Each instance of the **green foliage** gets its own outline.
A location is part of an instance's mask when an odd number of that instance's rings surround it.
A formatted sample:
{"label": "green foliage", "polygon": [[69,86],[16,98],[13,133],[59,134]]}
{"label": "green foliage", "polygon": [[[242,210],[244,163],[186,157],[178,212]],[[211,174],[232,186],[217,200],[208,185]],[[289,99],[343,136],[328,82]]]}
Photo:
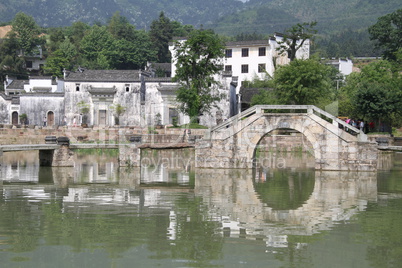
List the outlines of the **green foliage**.
{"label": "green foliage", "polygon": [[274,87],[274,83],[273,82],[272,77],[270,77],[268,73],[265,73],[265,79],[260,79],[259,77],[255,77],[252,81],[248,81],[246,80],[242,82],[242,86],[244,87],[253,88],[270,88]]}
{"label": "green foliage", "polygon": [[251,105],[262,105],[269,104],[271,105],[280,104],[277,99],[273,90],[267,90],[261,89],[259,93],[253,96],[251,100]]}
{"label": "green foliage", "polygon": [[377,23],[369,27],[370,38],[377,41],[376,46],[377,48],[381,48],[383,51],[383,58],[391,60],[396,60],[396,53],[398,53],[398,50],[402,48],[402,9],[399,10],[381,17],[378,19]]}
{"label": "green foliage", "polygon": [[63,51],[59,49],[60,50],[57,50],[50,56],[46,59],[46,65],[44,68],[45,73],[53,75],[57,77],[63,77],[63,69],[68,66],[69,62],[69,60],[64,56]]}
{"label": "green foliage", "polygon": [[135,30],[135,26],[131,25],[127,19],[127,18],[120,15],[120,12],[115,12],[113,16],[110,18],[107,26],[108,30],[113,36],[114,38],[119,39],[130,39],[133,34]]}
{"label": "green foliage", "polygon": [[317,37],[315,42],[312,46],[312,50],[319,53],[321,57],[330,58],[355,57],[376,56],[380,56],[380,53],[373,51],[374,47],[374,42],[370,40],[369,35],[366,29],[357,31],[349,29],[338,33],[331,34],[326,37]]}
{"label": "green foliage", "polygon": [[194,26],[192,25],[184,25],[177,21],[171,21],[171,25],[173,33],[173,36],[188,36],[191,32],[195,30]]}
{"label": "green foliage", "polygon": [[120,117],[126,110],[126,107],[125,107],[120,104],[114,104],[111,106],[111,110],[114,112],[115,116],[115,121],[116,125],[119,125]]}
{"label": "green foliage", "polygon": [[390,117],[395,113],[399,114],[402,112],[401,105],[401,99],[402,95],[400,91],[393,90],[384,86],[386,85],[382,83],[371,83],[366,80],[358,86],[354,95],[352,99],[356,109],[360,112],[360,115],[368,119],[384,122],[389,122]]}
{"label": "green foliage", "polygon": [[25,55],[29,55],[33,53],[38,45],[43,44],[44,40],[39,37],[40,32],[39,27],[36,23],[33,17],[27,15],[19,11],[16,15],[12,23],[12,30],[16,35],[18,42],[18,46],[17,48],[22,50]]}
{"label": "green foliage", "polygon": [[81,101],[77,103],[77,106],[80,112],[80,113],[85,114],[89,113],[90,108],[88,103],[85,102],[85,101]]}
{"label": "green foliage", "polygon": [[28,117],[26,113],[23,113],[19,115],[20,121],[22,124],[26,124],[28,119]]}
{"label": "green foliage", "polygon": [[170,62],[171,58],[169,54],[168,43],[172,39],[173,35],[173,28],[169,18],[165,17],[164,13],[161,12],[158,20],[154,20],[151,24],[149,33],[152,44],[157,53],[157,58],[158,62],[162,63],[166,62]]}
{"label": "green foliage", "polygon": [[216,91],[216,86],[219,83],[214,79],[214,75],[221,71],[222,67],[218,62],[224,55],[224,45],[222,40],[215,34],[211,31],[205,30],[197,30],[192,32],[187,40],[183,42],[176,42],[176,49],[175,51],[177,60],[176,67],[177,67],[175,79],[180,82],[180,87],[177,91],[176,96],[177,100],[180,104],[179,108],[184,113],[188,115],[193,119],[198,117],[201,113],[208,113],[210,110],[221,97]]}
{"label": "green foliage", "polygon": [[111,110],[116,114],[114,115],[120,116],[126,111],[126,107],[125,107],[120,104],[115,104],[111,106]]}
{"label": "green foliage", "polygon": [[397,118],[401,115],[402,109],[402,77],[395,65],[391,62],[384,60],[373,62],[363,67],[361,73],[353,73],[346,78],[346,85],[341,88],[339,96],[340,104],[340,114],[346,116],[370,120],[386,122],[392,125],[401,121]]}
{"label": "green foliage", "polygon": [[105,26],[100,27],[95,24],[86,34],[81,41],[80,46],[80,50],[88,68],[93,69],[108,69],[112,66],[111,62],[113,57],[116,52],[116,41],[108,30]]}
{"label": "green foliage", "polygon": [[335,96],[335,86],[333,81],[337,73],[336,69],[330,66],[321,63],[315,59],[301,60],[296,59],[287,65],[281,66],[274,72],[274,81],[275,87],[274,92],[279,104],[310,105],[324,106],[333,100]]}
{"label": "green foliage", "polygon": [[80,47],[80,43],[85,34],[90,28],[90,26],[82,22],[78,21],[79,22],[74,22],[71,26],[66,29],[67,35],[70,40],[72,44],[74,44],[77,49],[81,48]]}

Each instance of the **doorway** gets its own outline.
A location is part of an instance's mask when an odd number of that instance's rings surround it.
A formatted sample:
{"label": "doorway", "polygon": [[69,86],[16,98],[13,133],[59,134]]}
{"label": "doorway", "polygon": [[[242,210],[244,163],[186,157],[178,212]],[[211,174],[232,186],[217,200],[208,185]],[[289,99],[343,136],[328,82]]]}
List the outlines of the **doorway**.
{"label": "doorway", "polygon": [[106,110],[99,110],[99,125],[106,125]]}
{"label": "doorway", "polygon": [[12,115],[12,125],[18,125],[19,118],[18,117],[18,112],[13,112]]}
{"label": "doorway", "polygon": [[53,126],[54,124],[54,113],[51,111],[50,110],[47,114],[47,126]]}

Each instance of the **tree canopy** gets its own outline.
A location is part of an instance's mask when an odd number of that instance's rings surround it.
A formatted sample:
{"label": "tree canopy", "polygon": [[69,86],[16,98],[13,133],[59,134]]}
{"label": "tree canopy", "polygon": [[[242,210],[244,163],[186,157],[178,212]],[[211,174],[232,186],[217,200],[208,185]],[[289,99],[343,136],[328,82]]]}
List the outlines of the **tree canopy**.
{"label": "tree canopy", "polygon": [[177,68],[175,78],[180,84],[176,97],[180,105],[180,110],[194,119],[203,113],[208,113],[210,110],[221,97],[218,93],[216,87],[219,83],[215,80],[214,75],[222,70],[222,66],[219,61],[224,55],[224,43],[216,34],[208,30],[196,30],[191,32],[189,38],[183,42],[177,41],[175,47],[175,55],[177,60],[176,65]]}
{"label": "tree canopy", "polygon": [[398,51],[402,48],[402,9],[399,10],[381,17],[378,20],[376,24],[370,26],[368,30],[370,35],[371,40],[377,40],[376,47],[382,49],[383,53],[383,58],[391,60],[396,60]]}
{"label": "tree canopy", "polygon": [[392,62],[385,60],[379,60],[371,63],[363,67],[360,73],[353,73],[347,77],[345,86],[340,89],[340,95],[339,110],[341,115],[380,122],[385,122],[391,125],[400,124],[400,119],[398,119],[402,113],[402,77],[398,70]]}
{"label": "tree canopy", "polygon": [[43,44],[43,42],[40,37],[40,32],[39,27],[36,23],[33,17],[27,15],[19,11],[16,15],[12,23],[12,30],[17,38],[18,42],[18,46],[17,48],[22,50],[25,55],[28,55],[32,53],[38,45]]}
{"label": "tree canopy", "polygon": [[301,60],[296,59],[287,65],[280,66],[275,72],[271,84],[274,87],[273,91],[264,91],[252,99],[252,105],[259,104],[274,104],[297,105],[307,105],[311,104],[319,106],[323,106],[331,102],[335,97],[335,85],[334,81],[337,74],[337,70],[330,66],[321,63],[317,60],[313,59]]}

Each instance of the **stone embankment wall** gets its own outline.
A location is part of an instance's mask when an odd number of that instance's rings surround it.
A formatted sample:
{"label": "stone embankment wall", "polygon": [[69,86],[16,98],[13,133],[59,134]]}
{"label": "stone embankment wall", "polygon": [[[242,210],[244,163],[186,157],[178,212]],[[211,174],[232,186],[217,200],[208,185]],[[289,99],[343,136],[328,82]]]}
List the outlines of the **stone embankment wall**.
{"label": "stone embankment wall", "polygon": [[[63,136],[69,137],[71,143],[87,142],[90,143],[96,142],[113,143],[130,143],[130,137],[137,136],[141,136],[141,143],[176,143],[186,141],[189,137],[184,133],[184,129],[169,128],[165,128],[149,131],[148,128],[126,127],[112,127],[102,128],[98,127],[94,128],[70,127],[41,127],[35,126],[17,127],[9,125],[0,126],[0,144],[4,145],[9,144],[44,144],[46,136],[54,136],[58,137]],[[193,136],[202,137],[205,131],[204,129],[192,129],[190,136],[195,137]]]}

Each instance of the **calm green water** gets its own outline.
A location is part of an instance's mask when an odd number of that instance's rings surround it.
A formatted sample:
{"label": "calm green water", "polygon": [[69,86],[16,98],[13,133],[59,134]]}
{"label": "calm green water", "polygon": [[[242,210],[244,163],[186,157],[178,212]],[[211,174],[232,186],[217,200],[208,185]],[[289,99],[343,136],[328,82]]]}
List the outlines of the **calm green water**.
{"label": "calm green water", "polygon": [[269,165],[252,171],[236,170],[195,170],[191,152],[183,150],[178,154],[169,151],[158,154],[151,151],[144,153],[143,168],[132,169],[119,168],[113,154],[99,155],[79,154],[74,168],[39,168],[36,153],[5,153],[2,159],[0,187],[0,267],[343,267],[402,267],[402,154],[385,154],[381,156],[380,170],[376,173],[316,172],[306,165],[304,159],[290,156],[280,161],[280,169],[276,157],[268,160]]}

